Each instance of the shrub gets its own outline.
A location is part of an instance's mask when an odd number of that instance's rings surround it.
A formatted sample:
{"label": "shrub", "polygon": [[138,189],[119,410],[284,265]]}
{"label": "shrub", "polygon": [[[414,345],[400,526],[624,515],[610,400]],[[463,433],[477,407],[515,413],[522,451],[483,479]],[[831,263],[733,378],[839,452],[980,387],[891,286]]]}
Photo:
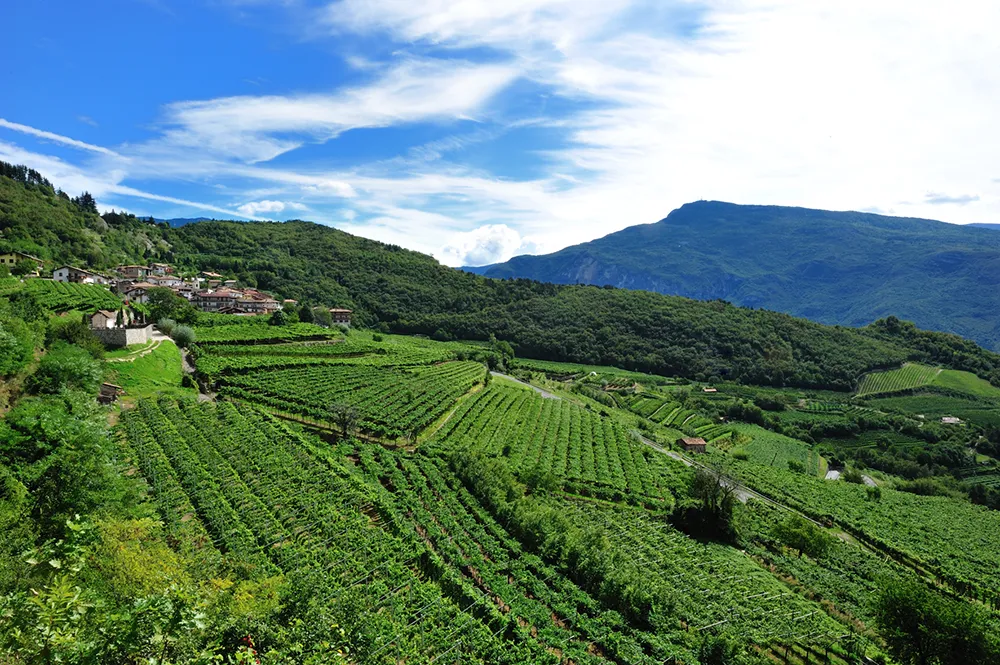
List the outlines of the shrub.
{"label": "shrub", "polygon": [[863,474],[859,470],[855,469],[851,469],[842,474],[842,479],[847,482],[857,484],[863,484],[864,482]]}
{"label": "shrub", "polygon": [[169,336],[172,332],[177,326],[177,322],[173,319],[166,317],[159,319],[157,326],[159,331]]}
{"label": "shrub", "polygon": [[188,326],[182,325],[178,325],[173,330],[171,336],[177,345],[182,348],[185,348],[197,341],[194,330]]}
{"label": "shrub", "polygon": [[57,393],[64,389],[78,389],[88,392],[96,391],[102,379],[103,373],[99,362],[92,357],[86,350],[81,347],[59,342],[41,360],[38,368],[28,381],[29,389],[36,393]]}

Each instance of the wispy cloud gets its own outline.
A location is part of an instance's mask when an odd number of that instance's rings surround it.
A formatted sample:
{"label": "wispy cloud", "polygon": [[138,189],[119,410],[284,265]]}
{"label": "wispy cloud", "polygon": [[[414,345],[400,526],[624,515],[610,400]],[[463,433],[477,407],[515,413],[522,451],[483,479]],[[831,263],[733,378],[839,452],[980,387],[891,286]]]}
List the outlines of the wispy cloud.
{"label": "wispy cloud", "polygon": [[83,150],[115,157],[122,157],[117,152],[104,147],[95,145],[50,132],[0,118],[0,127],[64,145]]}
{"label": "wispy cloud", "polygon": [[970,203],[980,201],[980,195],[951,195],[940,193],[935,193],[931,192],[924,195],[924,202],[933,205],[943,205],[947,204],[962,205],[966,205]]}

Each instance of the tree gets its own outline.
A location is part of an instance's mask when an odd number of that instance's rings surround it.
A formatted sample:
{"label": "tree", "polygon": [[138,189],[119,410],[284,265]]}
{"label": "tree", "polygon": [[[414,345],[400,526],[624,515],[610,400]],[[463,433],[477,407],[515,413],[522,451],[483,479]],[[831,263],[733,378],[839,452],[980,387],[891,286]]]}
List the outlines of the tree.
{"label": "tree", "polygon": [[34,273],[38,268],[38,264],[34,261],[30,259],[20,259],[9,272],[16,276],[25,276]]}
{"label": "tree", "polygon": [[312,310],[313,322],[317,324],[328,328],[332,326],[333,324],[332,316],[327,308],[321,307],[317,307]]}
{"label": "tree", "polygon": [[728,479],[718,469],[697,468],[689,489],[690,498],[682,503],[678,512],[679,525],[691,535],[710,538],[726,542],[733,542],[736,538],[736,534],[733,516],[736,500],[734,483]]}
{"label": "tree", "polygon": [[919,582],[890,580],[885,582],[874,608],[875,620],[892,656],[899,662],[914,665],[955,665],[975,663],[996,663],[1000,657],[1000,643],[987,613],[982,609],[963,601],[948,599],[930,590]]}
{"label": "tree", "polygon": [[334,403],[329,409],[332,419],[340,428],[343,436],[348,437],[353,433],[359,418],[359,413],[355,407],[341,403]]}
{"label": "tree", "polygon": [[268,323],[273,326],[284,326],[288,324],[288,318],[286,313],[282,310],[275,310],[268,319]]}
{"label": "tree", "polygon": [[185,323],[193,323],[197,318],[197,311],[187,300],[165,287],[152,287],[147,292],[147,305],[151,319],[157,321],[166,318]]}
{"label": "tree", "polygon": [[779,542],[798,551],[800,558],[804,553],[814,558],[822,557],[833,544],[833,537],[820,528],[799,516],[792,514],[774,527],[772,534]]}
{"label": "tree", "polygon": [[303,305],[298,311],[298,317],[300,322],[305,323],[314,323],[314,317],[312,309],[305,305]]}

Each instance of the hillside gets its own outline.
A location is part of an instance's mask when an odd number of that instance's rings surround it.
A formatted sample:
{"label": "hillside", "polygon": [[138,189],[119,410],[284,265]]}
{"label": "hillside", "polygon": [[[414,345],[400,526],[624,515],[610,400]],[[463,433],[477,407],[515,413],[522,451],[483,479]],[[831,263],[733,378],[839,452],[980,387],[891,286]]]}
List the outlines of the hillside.
{"label": "hillside", "polygon": [[[302,221],[280,223],[207,221],[173,228],[118,214],[93,216],[48,188],[4,178],[0,204],[13,211],[6,215],[5,237],[26,233],[28,238],[10,244],[42,256],[106,267],[118,260],[137,261],[155,257],[190,271],[212,270],[304,303],[351,307],[357,324],[400,333],[418,333],[441,339],[487,339],[492,335],[512,343],[519,356],[603,365],[706,380],[723,378],[746,382],[850,390],[861,373],[911,360],[943,363],[1000,381],[1000,358],[959,339],[927,337],[907,325],[864,330],[825,326],[769,311],[740,308],[720,301],[704,302],[640,291],[546,284],[527,280],[493,280],[448,268],[426,255],[354,236],[329,227]],[[47,205],[67,210],[57,225],[41,213]]]}
{"label": "hillside", "polygon": [[564,284],[582,283],[645,290],[706,300],[721,299],[745,306],[775,310],[829,324],[861,326],[891,314],[912,321],[922,328],[956,333],[995,350],[1000,347],[997,287],[1000,282],[1000,236],[984,228],[854,212],[838,212],[774,206],[749,206],[702,201],[684,205],[657,223],[634,226],[599,239],[543,256],[518,256],[505,263],[466,270],[497,278],[520,277]]}

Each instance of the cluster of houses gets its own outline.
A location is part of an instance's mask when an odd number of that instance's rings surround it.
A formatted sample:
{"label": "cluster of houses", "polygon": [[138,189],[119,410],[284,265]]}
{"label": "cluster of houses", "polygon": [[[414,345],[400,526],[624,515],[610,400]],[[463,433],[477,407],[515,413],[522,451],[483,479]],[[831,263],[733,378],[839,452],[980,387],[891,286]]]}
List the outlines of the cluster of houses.
{"label": "cluster of houses", "polygon": [[[150,289],[160,287],[167,288],[187,300],[197,309],[207,312],[252,316],[269,314],[281,309],[287,304],[295,304],[294,299],[280,301],[261,291],[251,288],[240,288],[235,279],[224,279],[222,275],[212,272],[202,272],[196,277],[183,278],[175,274],[171,265],[160,263],[154,263],[147,265],[124,265],[116,267],[114,277],[72,266],[61,266],[53,271],[53,280],[58,281],[107,285],[121,295],[128,302],[147,304]],[[352,310],[337,308],[329,310],[334,324],[350,325]]]}

